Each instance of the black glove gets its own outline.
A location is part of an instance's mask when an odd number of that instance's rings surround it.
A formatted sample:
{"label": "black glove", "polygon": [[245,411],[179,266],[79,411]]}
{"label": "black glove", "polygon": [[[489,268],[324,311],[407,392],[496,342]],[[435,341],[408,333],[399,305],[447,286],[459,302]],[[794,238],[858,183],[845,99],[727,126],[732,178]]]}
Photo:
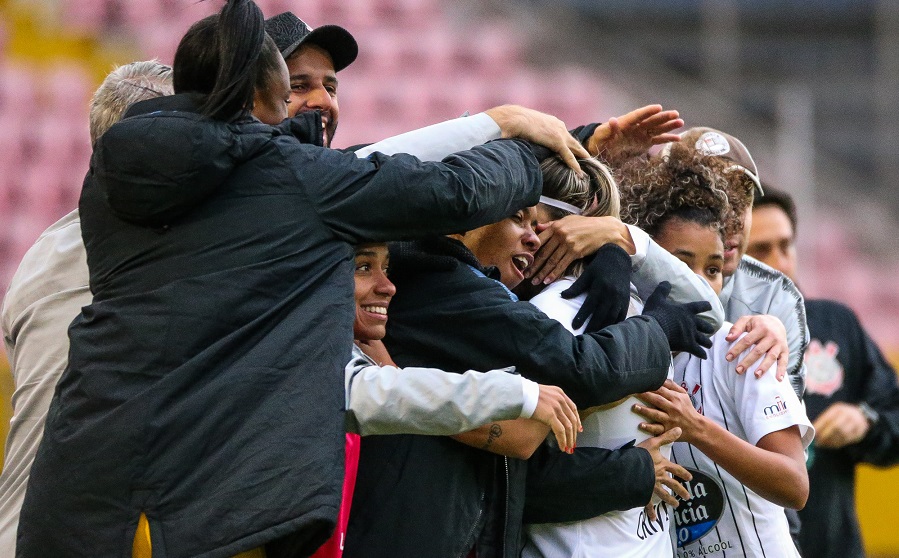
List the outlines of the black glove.
{"label": "black glove", "polygon": [[574,329],[580,328],[588,317],[591,316],[585,332],[594,332],[626,319],[630,296],[631,260],[626,251],[615,244],[606,244],[598,250],[575,283],[561,294],[562,298],[571,299],[587,291],[586,300],[574,318],[572,325]]}
{"label": "black glove", "polygon": [[704,348],[712,348],[711,335],[715,333],[715,329],[713,325],[698,317],[697,314],[711,310],[711,305],[707,300],[681,304],[666,300],[672,287],[668,281],[662,281],[646,302],[643,314],[654,318],[660,325],[667,338],[672,352],[685,351],[703,360],[708,356]]}

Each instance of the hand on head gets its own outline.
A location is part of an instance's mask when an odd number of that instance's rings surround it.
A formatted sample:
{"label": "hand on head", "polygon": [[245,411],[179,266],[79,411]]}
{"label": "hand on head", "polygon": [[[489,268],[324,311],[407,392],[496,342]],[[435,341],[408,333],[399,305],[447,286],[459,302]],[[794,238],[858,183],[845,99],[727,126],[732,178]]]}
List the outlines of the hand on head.
{"label": "hand on head", "polygon": [[578,158],[588,158],[590,153],[570,134],[562,121],[553,116],[515,105],[505,105],[484,111],[495,121],[501,130],[503,138],[518,138],[547,148],[556,153],[573,169],[580,171],[580,166],[577,161]]}

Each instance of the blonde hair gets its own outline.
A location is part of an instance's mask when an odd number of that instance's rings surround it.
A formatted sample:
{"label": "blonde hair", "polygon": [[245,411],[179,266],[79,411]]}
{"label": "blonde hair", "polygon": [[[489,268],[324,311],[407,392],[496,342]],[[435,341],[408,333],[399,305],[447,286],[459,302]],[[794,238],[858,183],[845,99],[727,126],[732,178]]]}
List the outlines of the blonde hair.
{"label": "blonde hair", "polygon": [[93,144],[114,124],[120,120],[128,107],[139,101],[173,94],[172,83],[172,69],[155,59],[153,60],[135,62],[117,67],[108,75],[92,97],[90,108],[90,137]]}
{"label": "blonde hair", "polygon": [[[582,159],[578,161],[584,175],[579,175],[559,157],[551,157],[540,163],[543,176],[543,196],[559,201],[577,208],[582,216],[611,216],[619,219],[621,207],[620,197],[617,184],[609,168],[596,158]],[[544,204],[544,208],[553,220],[560,219],[573,213],[560,208]],[[573,262],[566,271],[566,275],[580,275],[583,269],[581,260]]]}
{"label": "blonde hair", "polygon": [[[579,209],[582,215],[618,217],[620,212],[620,201],[617,184],[608,167],[597,159],[593,158],[578,160],[584,175],[579,175],[559,157],[551,157],[540,163],[543,176],[543,195],[573,206]],[[545,206],[555,220],[571,213],[561,209],[550,206]]]}

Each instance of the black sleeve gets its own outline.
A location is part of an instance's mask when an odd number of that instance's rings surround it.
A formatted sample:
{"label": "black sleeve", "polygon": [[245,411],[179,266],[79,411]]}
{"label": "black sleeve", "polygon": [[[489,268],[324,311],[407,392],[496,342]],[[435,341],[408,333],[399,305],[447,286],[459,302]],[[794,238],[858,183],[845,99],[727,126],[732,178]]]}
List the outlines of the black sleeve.
{"label": "black sleeve", "polygon": [[528,461],[524,523],[556,523],[586,520],[613,511],[621,511],[644,506],[650,501],[654,490],[655,476],[652,458],[647,450],[635,447],[612,450],[602,448],[580,447],[572,454],[566,454],[544,443]]}
{"label": "black sleeve", "polygon": [[595,131],[601,124],[599,123],[590,123],[592,124],[583,125],[576,128],[570,132],[581,144],[586,145],[588,139],[593,135]]}
{"label": "black sleeve", "polygon": [[361,144],[357,144],[344,148],[340,148],[339,151],[346,153],[355,153],[360,150],[369,146],[373,143],[363,143]]}
{"label": "black sleeve", "polygon": [[866,375],[862,398],[879,414],[879,419],[871,428],[864,439],[849,450],[855,459],[879,466],[889,466],[899,462],[899,386],[895,370],[890,365],[874,342],[858,324],[864,346],[863,354],[865,358],[864,369]]}
{"label": "black sleeve", "polygon": [[396,240],[469,230],[501,220],[519,209],[536,204],[542,188],[542,178],[536,159],[526,144],[516,140],[496,140],[484,145],[450,155],[441,162],[424,162],[406,153],[389,156],[377,152],[362,160],[352,154],[295,144],[282,146],[289,165],[317,214],[338,236],[350,242]]}
{"label": "black sleeve", "polygon": [[[397,362],[406,366],[431,364],[449,370],[466,370],[474,365],[483,370],[513,365],[521,375],[539,383],[561,387],[580,409],[610,403],[631,394],[658,389],[666,378],[670,361],[667,339],[656,321],[646,316],[636,316],[591,334],[576,336],[528,302],[514,302],[495,280],[476,276],[467,267],[461,266],[452,272],[410,274],[408,278],[399,272],[394,276],[398,294],[391,304],[391,315],[386,342]],[[428,361],[402,361],[408,355],[415,356],[428,355]]]}

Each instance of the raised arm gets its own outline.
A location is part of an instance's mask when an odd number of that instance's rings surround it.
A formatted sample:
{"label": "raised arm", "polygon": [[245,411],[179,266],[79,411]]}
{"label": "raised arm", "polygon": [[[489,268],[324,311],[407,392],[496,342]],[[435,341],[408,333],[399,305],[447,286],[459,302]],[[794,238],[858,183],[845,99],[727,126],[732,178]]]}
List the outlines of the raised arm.
{"label": "raised arm", "polygon": [[297,144],[284,145],[289,169],[300,186],[300,193],[335,234],[350,242],[404,239],[468,230],[500,220],[520,209],[535,204],[539,196],[542,183],[537,160],[527,145],[517,140],[498,140],[450,156],[440,162],[424,162],[405,154],[391,156],[375,153],[363,160],[349,154]]}
{"label": "raised arm", "polygon": [[471,116],[453,119],[398,135],[367,146],[355,151],[357,157],[364,158],[376,152],[391,155],[402,153],[410,154],[424,161],[438,161],[455,152],[466,150],[502,137],[502,131],[497,123],[487,113],[479,113]]}
{"label": "raised arm", "polygon": [[645,154],[652,146],[678,140],[679,136],[670,132],[683,126],[684,122],[675,110],[664,110],[661,105],[647,105],[618,117],[611,118],[605,123],[596,126],[585,140],[585,145],[592,156],[598,156],[612,165],[619,164],[630,158]]}
{"label": "raised arm", "polygon": [[559,154],[573,168],[579,169],[575,159],[589,156],[587,152],[565,129],[564,123],[552,116],[515,105],[503,105],[473,116],[454,119],[392,137],[357,150],[356,155],[363,158],[377,152],[387,155],[406,153],[427,161],[439,161],[453,153],[471,148],[499,138],[519,138],[544,146]]}

